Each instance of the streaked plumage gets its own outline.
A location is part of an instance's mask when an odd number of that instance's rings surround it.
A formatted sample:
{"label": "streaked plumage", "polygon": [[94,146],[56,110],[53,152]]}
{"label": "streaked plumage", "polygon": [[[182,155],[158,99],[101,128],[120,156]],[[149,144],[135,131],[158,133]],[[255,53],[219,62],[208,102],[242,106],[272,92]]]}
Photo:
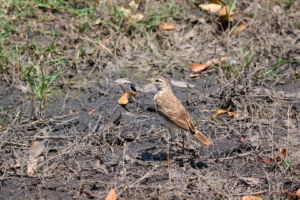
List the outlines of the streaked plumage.
{"label": "streaked plumage", "polygon": [[170,84],[168,80],[162,77],[156,77],[147,80],[154,83],[157,87],[159,91],[157,93],[154,98],[154,102],[156,109],[157,113],[162,117],[162,120],[169,130],[175,128],[187,131],[193,135],[203,146],[207,148],[211,145],[213,145],[212,141],[210,140],[204,135],[195,128],[194,124],[187,111],[181,103],[176,97],[173,93]]}

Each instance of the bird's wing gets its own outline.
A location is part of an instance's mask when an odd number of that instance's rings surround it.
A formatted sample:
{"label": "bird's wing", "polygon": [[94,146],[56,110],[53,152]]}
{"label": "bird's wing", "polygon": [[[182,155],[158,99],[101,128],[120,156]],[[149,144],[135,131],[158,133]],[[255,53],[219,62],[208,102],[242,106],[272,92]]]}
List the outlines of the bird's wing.
{"label": "bird's wing", "polygon": [[165,118],[168,119],[178,126],[178,127],[190,132],[193,134],[196,132],[194,125],[188,113],[184,107],[178,99],[172,94],[169,95],[166,95],[164,99],[163,100],[168,103],[166,103],[156,102],[156,107],[158,114],[159,114]]}

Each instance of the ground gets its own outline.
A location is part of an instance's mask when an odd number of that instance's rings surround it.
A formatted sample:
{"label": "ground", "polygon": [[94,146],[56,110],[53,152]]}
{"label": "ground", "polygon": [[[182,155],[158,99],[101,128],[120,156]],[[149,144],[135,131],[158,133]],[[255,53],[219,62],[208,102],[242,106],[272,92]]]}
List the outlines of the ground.
{"label": "ground", "polygon": [[[240,199],[247,194],[265,199],[296,199],[295,195],[288,196],[287,192],[296,193],[300,186],[299,137],[300,119],[300,65],[300,1],[287,0],[271,1],[236,1],[233,12],[237,13],[227,30],[228,21],[220,25],[217,16],[201,9],[197,6],[208,2],[202,1],[111,1],[101,1],[16,0],[1,2],[0,23],[0,83],[1,87],[0,94],[0,178],[1,182],[0,199],[78,199],[95,198],[104,199],[113,187],[119,199]],[[173,130],[175,136],[168,163],[169,134],[155,112],[153,100],[156,90],[144,79],[159,75],[170,78],[174,93],[192,116],[196,127],[211,139],[214,145],[206,149],[186,132],[185,151],[183,155],[181,132]],[[191,63],[204,63],[214,58],[229,57],[226,61],[214,65],[197,77],[191,78]],[[33,148],[29,146],[32,141],[39,141],[41,153],[37,158],[37,167],[32,174],[28,173],[29,159]],[[131,98],[126,106],[119,105],[118,100],[126,90],[135,92],[135,101]],[[220,108],[240,115],[233,119],[226,114],[213,118]],[[231,31],[240,24],[248,24],[246,29],[231,35]],[[163,30],[160,24],[169,24],[177,27],[173,30]],[[233,8],[232,1],[223,2]],[[287,153],[285,157],[280,153],[284,148]]]}

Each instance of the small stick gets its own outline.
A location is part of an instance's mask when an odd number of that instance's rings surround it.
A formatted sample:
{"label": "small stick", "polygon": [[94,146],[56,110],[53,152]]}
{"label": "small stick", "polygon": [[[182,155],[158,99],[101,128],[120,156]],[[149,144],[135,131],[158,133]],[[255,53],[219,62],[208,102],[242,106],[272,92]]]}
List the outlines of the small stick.
{"label": "small stick", "polygon": [[184,135],[182,136],[183,140],[183,144],[182,151],[184,155],[184,140],[185,136]]}

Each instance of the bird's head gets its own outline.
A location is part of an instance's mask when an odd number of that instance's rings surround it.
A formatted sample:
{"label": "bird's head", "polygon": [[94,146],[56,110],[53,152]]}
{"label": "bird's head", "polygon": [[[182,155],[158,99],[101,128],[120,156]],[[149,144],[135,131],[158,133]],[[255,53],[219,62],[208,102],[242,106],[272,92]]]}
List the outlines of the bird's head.
{"label": "bird's head", "polygon": [[146,80],[151,82],[154,83],[159,90],[169,87],[170,87],[170,83],[169,83],[168,79],[161,77],[152,77],[154,78],[146,79]]}

